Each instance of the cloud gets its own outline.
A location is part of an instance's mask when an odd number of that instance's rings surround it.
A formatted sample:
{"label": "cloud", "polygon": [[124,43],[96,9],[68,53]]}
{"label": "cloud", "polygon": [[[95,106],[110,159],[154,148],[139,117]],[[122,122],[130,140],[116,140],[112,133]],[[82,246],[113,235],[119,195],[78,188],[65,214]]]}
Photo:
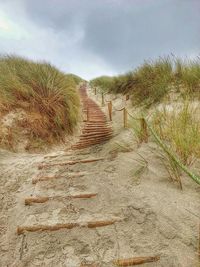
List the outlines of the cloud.
{"label": "cloud", "polygon": [[181,56],[193,56],[199,54],[200,48],[200,19],[199,14],[200,8],[200,4],[198,0],[106,0],[99,1],[85,0],[50,0],[37,0],[33,1],[23,0],[6,0],[0,4],[0,53],[13,53],[28,57],[35,59],[44,59],[49,61],[66,72],[73,72],[87,79],[96,76],[106,74],[111,75],[129,70],[135,67],[146,59],[167,55],[171,53]]}

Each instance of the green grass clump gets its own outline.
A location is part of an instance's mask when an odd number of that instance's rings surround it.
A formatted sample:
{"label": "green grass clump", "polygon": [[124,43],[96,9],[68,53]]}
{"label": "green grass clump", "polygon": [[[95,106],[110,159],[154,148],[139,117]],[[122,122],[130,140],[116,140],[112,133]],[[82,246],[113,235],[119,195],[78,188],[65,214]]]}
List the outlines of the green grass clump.
{"label": "green grass clump", "polygon": [[70,78],[72,78],[76,84],[77,85],[79,85],[81,82],[86,81],[84,80],[80,77],[74,74],[70,73],[65,75],[67,76],[65,77]]}
{"label": "green grass clump", "polygon": [[161,139],[167,141],[169,145],[170,145],[180,158],[184,165],[190,165],[195,158],[200,158],[200,121],[198,115],[197,117],[199,107],[192,107],[187,101],[180,107],[176,106],[172,109],[163,108],[162,110],[156,112],[153,120],[154,126]]}
{"label": "green grass clump", "polygon": [[[185,173],[197,183],[200,184],[200,176],[194,173],[190,170],[188,168],[180,159],[173,150],[173,148],[170,148],[160,137],[156,132],[152,126],[145,120],[147,126],[155,140],[155,141],[163,151],[167,157],[169,161],[173,162],[174,167],[175,166],[176,170],[174,168],[170,168],[174,170],[172,171],[178,171],[178,169],[184,172]],[[179,173],[177,173],[179,182],[182,189],[182,184],[180,178]]]}
{"label": "green grass clump", "polygon": [[111,89],[111,87],[113,83],[113,77],[107,76],[102,76],[98,77],[90,81],[90,86],[95,87],[99,90],[97,91],[101,93],[109,92]]}
{"label": "green grass clump", "polygon": [[169,92],[172,79],[172,70],[173,68],[171,60],[168,58],[161,58],[154,62],[146,62],[133,73],[133,83],[132,94],[133,94],[132,98],[134,103],[138,104],[144,101],[148,105],[161,101],[164,96]]}
{"label": "green grass clump", "polygon": [[99,88],[101,92],[107,92],[115,94],[129,94],[131,97],[133,105],[142,105],[148,108],[152,105],[162,101],[164,97],[169,95],[169,93],[179,93],[183,99],[190,97],[191,98],[200,98],[200,58],[189,60],[185,60],[173,57],[165,57],[163,58],[159,58],[155,60],[146,61],[136,69],[125,74],[112,77],[102,76],[94,79],[90,82],[91,86]]}
{"label": "green grass clump", "polygon": [[90,82],[92,86],[97,86],[102,90],[111,92],[115,94],[121,93],[122,94],[128,94],[132,95],[132,99],[134,104],[139,104],[143,103],[148,106],[154,103],[161,101],[162,99],[170,89],[170,86],[173,80],[173,61],[168,57],[166,58],[159,58],[158,60],[146,62],[135,70],[119,76],[111,77],[103,76],[95,79]]}
{"label": "green grass clump", "polygon": [[194,94],[199,96],[200,90],[200,59],[198,58],[194,60],[183,60],[177,59],[175,62],[175,77],[177,80],[179,87],[182,87],[182,89],[185,89],[185,94]]}
{"label": "green grass clump", "polygon": [[142,103],[148,106],[154,103],[161,101],[164,96],[169,92],[172,81],[173,75],[173,66],[172,61],[168,58],[160,58],[159,60],[146,62],[141,66],[134,71],[120,76],[115,79],[115,83],[113,87],[114,92],[119,93],[127,94],[127,93],[131,94],[133,103],[137,105]]}
{"label": "green grass clump", "polygon": [[4,115],[19,108],[25,111],[26,115],[23,121],[21,121],[21,126],[27,128],[29,135],[33,140],[39,138],[49,142],[56,139],[58,140],[67,133],[71,134],[78,121],[79,109],[80,102],[78,93],[76,89],[76,84],[73,78],[67,76],[50,64],[45,62],[36,62],[15,56],[0,56],[0,114]]}

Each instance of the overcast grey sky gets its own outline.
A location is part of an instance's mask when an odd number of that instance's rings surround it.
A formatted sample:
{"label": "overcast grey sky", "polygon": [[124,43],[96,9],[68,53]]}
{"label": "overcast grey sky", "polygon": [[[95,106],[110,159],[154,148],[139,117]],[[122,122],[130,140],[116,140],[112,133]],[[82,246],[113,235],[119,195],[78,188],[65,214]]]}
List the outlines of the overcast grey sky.
{"label": "overcast grey sky", "polygon": [[0,53],[12,53],[39,60],[45,59],[64,71],[74,73],[88,79],[105,74],[112,75],[125,72],[136,67],[146,59],[152,59],[159,56],[164,56],[172,53],[181,57],[194,57],[200,54],[200,0],[81,0],[0,0]]}

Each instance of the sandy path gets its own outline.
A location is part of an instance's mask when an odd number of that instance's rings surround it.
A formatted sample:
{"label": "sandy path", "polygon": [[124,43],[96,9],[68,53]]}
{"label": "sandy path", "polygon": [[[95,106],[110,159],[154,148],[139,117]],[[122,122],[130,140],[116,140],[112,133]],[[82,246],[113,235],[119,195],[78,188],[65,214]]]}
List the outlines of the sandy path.
{"label": "sandy path", "polygon": [[[1,230],[0,247],[1,253],[0,266],[9,266],[24,267],[41,266],[78,267],[83,263],[97,263],[103,267],[111,267],[113,259],[143,256],[149,256],[160,255],[160,261],[146,264],[142,266],[152,266],[175,267],[179,266],[188,267],[197,266],[197,253],[200,194],[199,187],[188,178],[183,177],[184,192],[180,191],[177,186],[171,183],[159,161],[152,152],[154,144],[144,145],[137,149],[131,141],[133,137],[129,130],[122,130],[119,125],[119,116],[118,112],[114,116],[114,127],[117,135],[106,144],[78,151],[64,151],[58,150],[50,155],[58,155],[52,158],[47,155],[14,154],[1,150],[0,158],[1,216],[0,220]],[[82,225],[89,221],[110,220],[112,219],[121,220],[114,224],[103,227],[91,229],[84,227],[54,231],[25,232],[19,236],[16,231],[18,226],[49,225],[60,223],[78,222]],[[84,192],[91,193],[97,193],[96,197],[89,199],[59,199],[29,206],[24,206],[24,199],[33,196],[65,196]],[[55,163],[78,159],[92,158],[104,157],[106,160],[84,164],[80,163],[68,166],[55,166],[38,170],[38,165],[46,163]],[[132,173],[139,167],[138,159],[138,153],[144,156],[148,163],[148,169],[140,176],[136,176]],[[133,151],[124,153],[114,150],[116,140],[118,142],[132,144]],[[31,180],[39,176],[50,176],[55,175],[62,175],[61,178],[39,182],[33,185]],[[69,173],[86,172],[87,174],[81,177],[69,178]]]}

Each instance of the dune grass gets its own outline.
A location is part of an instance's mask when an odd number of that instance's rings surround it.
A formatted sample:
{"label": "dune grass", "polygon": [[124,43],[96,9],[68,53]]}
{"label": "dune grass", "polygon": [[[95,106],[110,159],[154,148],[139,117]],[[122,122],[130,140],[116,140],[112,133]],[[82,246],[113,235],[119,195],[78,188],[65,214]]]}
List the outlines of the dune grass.
{"label": "dune grass", "polygon": [[111,87],[113,83],[113,77],[107,76],[101,76],[99,77],[98,77],[90,81],[90,86],[94,88],[95,87],[97,88],[99,93],[105,93],[110,91],[111,89]]}
{"label": "dune grass", "polygon": [[200,93],[200,58],[196,58],[198,59],[190,60],[184,60],[176,59],[175,62],[175,77],[178,83],[179,87],[183,87],[181,88],[184,89],[184,93],[192,95],[194,94],[199,97]]}
{"label": "dune grass", "polygon": [[99,86],[102,90],[117,94],[119,93],[124,94],[131,94],[133,103],[137,105],[143,103],[148,106],[154,103],[161,101],[165,94],[170,90],[170,86],[173,80],[173,65],[172,60],[168,57],[164,58],[160,58],[154,61],[147,61],[139,67],[133,71],[129,72],[125,74],[113,77],[106,77],[102,76],[91,81],[91,86]]}
{"label": "dune grass", "polygon": [[36,62],[15,56],[0,56],[0,113],[2,116],[9,112],[21,109],[26,112],[24,119],[20,122],[22,127],[24,127],[28,130],[28,134],[33,140],[40,139],[44,140],[46,142],[52,142],[56,139],[59,140],[63,135],[72,133],[78,121],[79,109],[79,96],[76,89],[76,85],[73,78],[67,76],[50,64],[45,62]]}
{"label": "dune grass", "polygon": [[69,73],[65,75],[67,76],[65,77],[72,79],[73,79],[76,84],[77,85],[79,85],[81,82],[86,81],[84,80],[80,77],[77,75],[70,73]]}
{"label": "dune grass", "polygon": [[189,60],[190,59],[184,60],[171,56],[160,58],[159,59],[146,61],[134,70],[124,74],[112,77],[102,76],[92,80],[90,85],[99,87],[101,91],[116,94],[129,94],[131,97],[133,105],[143,105],[148,108],[154,104],[161,102],[165,96],[172,92],[175,93],[179,93],[183,99],[188,97],[192,98],[196,97],[200,98],[200,58]]}
{"label": "dune grass", "polygon": [[[192,172],[188,167],[180,158],[173,150],[173,148],[172,148],[166,144],[167,143],[163,141],[152,126],[152,125],[147,122],[147,120],[145,120],[148,128],[153,137],[154,137],[155,141],[163,151],[169,160],[175,165],[177,169],[179,169],[185,173],[197,183],[200,184],[200,176]],[[180,181],[181,187],[182,189],[182,185]]]}
{"label": "dune grass", "polygon": [[153,120],[153,124],[155,128],[161,139],[167,141],[168,143],[179,156],[182,161],[186,166],[192,164],[195,158],[200,158],[200,129],[199,110],[199,106],[194,106],[187,101],[180,105],[175,105],[170,109],[164,106],[162,109],[155,112]]}

